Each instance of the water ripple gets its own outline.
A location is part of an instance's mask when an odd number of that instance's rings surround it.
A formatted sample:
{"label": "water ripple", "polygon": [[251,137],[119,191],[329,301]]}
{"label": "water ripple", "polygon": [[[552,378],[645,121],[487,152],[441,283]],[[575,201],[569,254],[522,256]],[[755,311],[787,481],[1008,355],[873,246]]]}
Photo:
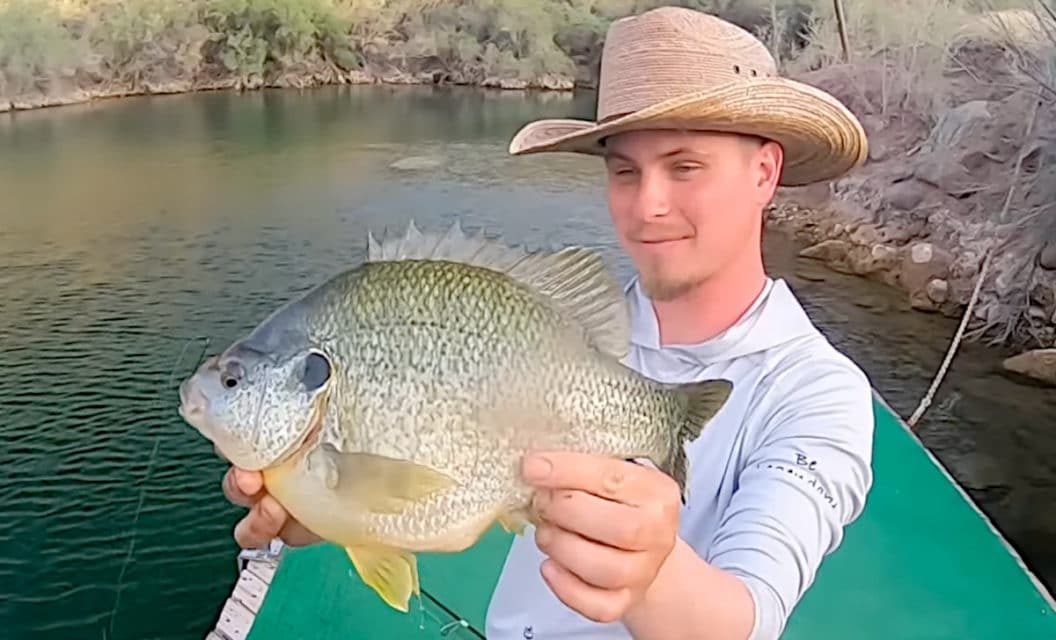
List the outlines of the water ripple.
{"label": "water ripple", "polygon": [[[464,226],[492,228],[533,246],[579,242],[600,247],[621,276],[629,269],[610,231],[595,164],[575,158],[508,158],[501,141],[530,117],[566,114],[566,104],[535,104],[529,99],[452,103],[452,112],[431,108],[428,123],[402,116],[417,98],[395,104],[386,89],[371,110],[357,88],[355,101],[343,92],[290,93],[291,107],[266,129],[256,95],[213,95],[93,107],[90,127],[78,111],[50,110],[0,131],[0,139],[17,129],[28,153],[0,157],[0,193],[15,206],[0,208],[0,470],[0,629],[10,639],[179,639],[205,636],[236,576],[231,529],[243,511],[224,501],[219,485],[226,464],[176,415],[176,384],[206,351],[215,351],[253,326],[276,306],[362,258],[367,229],[403,228],[410,219],[436,229],[461,218]],[[1056,561],[1044,549],[1056,523],[1036,524],[1056,500],[1056,444],[1040,434],[1056,415],[1053,396],[1020,389],[991,375],[987,353],[973,369],[970,348],[959,356],[942,394],[960,393],[960,402],[927,415],[919,432],[961,480],[977,487],[1003,527],[1056,576]],[[904,414],[912,410],[942,357],[952,326],[910,311],[856,279],[825,273],[802,274],[798,263],[788,258],[775,271],[789,278],[826,334],[864,366],[882,392]],[[253,132],[301,126],[310,120],[316,99],[356,113],[320,135],[288,142],[277,165],[276,156],[254,147]],[[408,155],[437,155],[444,164],[434,172],[396,174],[390,162]],[[208,115],[216,107],[239,115],[218,119],[250,133],[236,136]],[[428,128],[446,138],[423,144],[414,138]],[[129,133],[124,118],[135,118],[134,130],[155,132],[148,140]],[[170,134],[169,118],[195,123]],[[103,189],[121,175],[120,187]]]}

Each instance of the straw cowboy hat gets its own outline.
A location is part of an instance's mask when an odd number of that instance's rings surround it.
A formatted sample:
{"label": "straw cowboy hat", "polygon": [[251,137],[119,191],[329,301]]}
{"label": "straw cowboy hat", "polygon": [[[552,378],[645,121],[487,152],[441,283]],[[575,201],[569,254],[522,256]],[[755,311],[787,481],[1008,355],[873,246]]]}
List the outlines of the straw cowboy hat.
{"label": "straw cowboy hat", "polygon": [[602,155],[605,136],[630,130],[664,128],[724,131],[757,135],[781,143],[785,160],[780,184],[792,187],[835,178],[864,162],[867,154],[867,137],[857,118],[833,96],[817,88],[779,76],[772,56],[760,41],[742,28],[703,12],[675,7],[665,7],[615,21],[608,31],[602,53],[596,120],[548,119],[529,123],[514,136],[508,149],[513,155],[560,151]]}

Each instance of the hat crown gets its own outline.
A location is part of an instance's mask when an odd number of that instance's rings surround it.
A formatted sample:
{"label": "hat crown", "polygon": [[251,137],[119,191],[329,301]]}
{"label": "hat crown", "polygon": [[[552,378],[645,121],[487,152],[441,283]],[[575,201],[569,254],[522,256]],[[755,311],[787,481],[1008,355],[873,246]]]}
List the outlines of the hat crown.
{"label": "hat crown", "polygon": [[767,48],[754,36],[742,28],[709,14],[679,7],[663,7],[613,22],[607,34],[602,54],[598,93],[597,120],[602,122],[637,111],[659,102],[691,93],[708,90],[734,82],[749,82],[756,77],[772,77],[777,75],[776,63]]}

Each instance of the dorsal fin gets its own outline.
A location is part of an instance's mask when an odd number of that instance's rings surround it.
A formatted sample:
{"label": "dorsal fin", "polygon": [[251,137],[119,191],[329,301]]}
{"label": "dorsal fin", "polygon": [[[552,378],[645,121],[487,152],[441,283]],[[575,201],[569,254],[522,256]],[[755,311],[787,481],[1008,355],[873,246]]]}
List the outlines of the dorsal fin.
{"label": "dorsal fin", "polygon": [[629,315],[622,289],[608,271],[600,254],[584,247],[571,247],[555,251],[528,251],[522,246],[510,246],[501,239],[486,238],[481,231],[472,236],[465,235],[457,221],[444,233],[421,232],[411,220],[404,235],[390,238],[386,234],[380,241],[368,232],[367,261],[430,260],[454,261],[498,271],[534,289],[552,301],[561,313],[580,323],[592,344],[601,351],[620,359],[628,353],[630,339]]}

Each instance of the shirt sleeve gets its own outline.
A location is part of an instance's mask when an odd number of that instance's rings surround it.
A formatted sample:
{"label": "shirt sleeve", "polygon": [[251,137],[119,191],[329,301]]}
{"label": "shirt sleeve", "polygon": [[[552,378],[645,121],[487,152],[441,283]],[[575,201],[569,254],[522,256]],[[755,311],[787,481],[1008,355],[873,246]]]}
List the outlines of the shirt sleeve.
{"label": "shirt sleeve", "polygon": [[824,556],[836,549],[843,539],[843,528],[860,515],[872,482],[871,458],[874,423],[871,385],[854,363],[831,360],[807,364],[805,375],[788,375],[766,391],[769,408],[764,408],[763,421],[754,450],[747,454],[736,488],[707,554],[708,562],[735,575],[745,583],[754,600],[756,615],[751,640],[774,640],[782,634],[789,615],[811,583]]}

